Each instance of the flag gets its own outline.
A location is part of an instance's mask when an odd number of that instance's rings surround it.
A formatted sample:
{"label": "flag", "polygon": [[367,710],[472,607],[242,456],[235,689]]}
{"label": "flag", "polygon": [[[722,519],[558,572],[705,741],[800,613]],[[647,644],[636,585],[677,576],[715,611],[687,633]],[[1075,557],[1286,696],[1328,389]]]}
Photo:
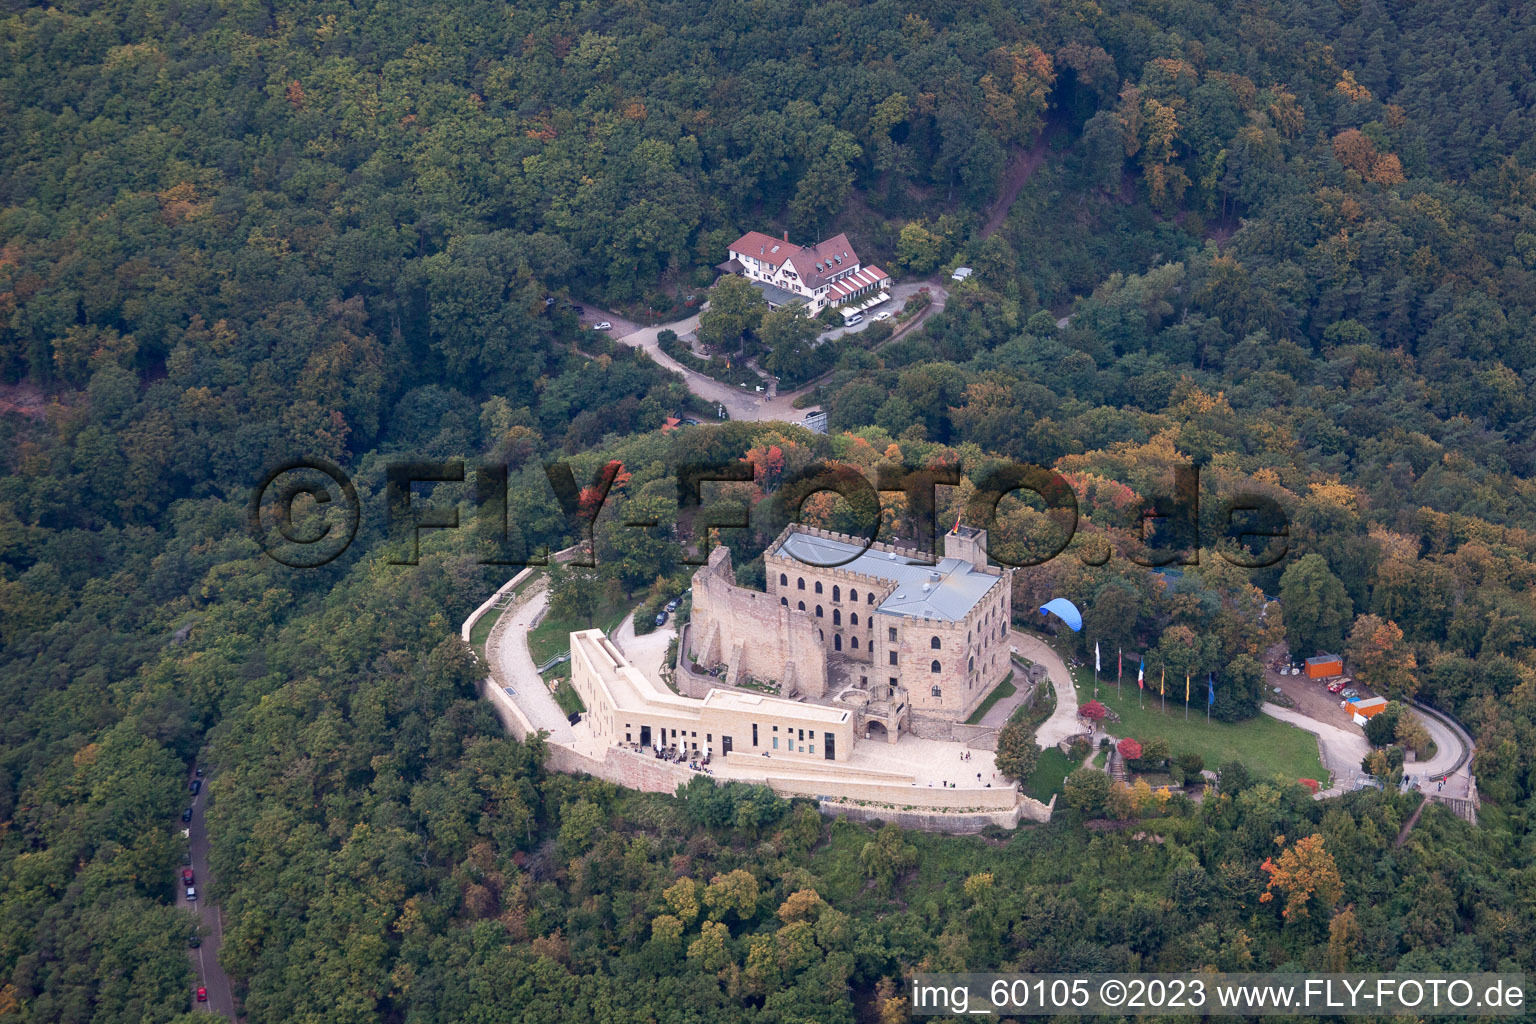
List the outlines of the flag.
{"label": "flag", "polygon": [[1213,679],[1211,674],[1208,673],[1208,705],[1213,704],[1215,699]]}
{"label": "flag", "polygon": [[1138,687],[1145,690],[1144,675],[1144,656],[1140,662],[1138,667],[1137,678]]}
{"label": "flag", "polygon": [[1164,664],[1161,671],[1159,693],[1165,695],[1166,673],[1166,665]]}
{"label": "flag", "polygon": [[959,529],[961,524],[961,514],[957,512],[957,517],[955,525],[951,533],[958,534]]}
{"label": "flag", "polygon": [[1187,671],[1186,676],[1186,704],[1188,703],[1190,696],[1190,675]]}
{"label": "flag", "polygon": [[1095,673],[1097,674],[1102,671],[1101,666],[1099,644],[1096,640],[1095,647]]}

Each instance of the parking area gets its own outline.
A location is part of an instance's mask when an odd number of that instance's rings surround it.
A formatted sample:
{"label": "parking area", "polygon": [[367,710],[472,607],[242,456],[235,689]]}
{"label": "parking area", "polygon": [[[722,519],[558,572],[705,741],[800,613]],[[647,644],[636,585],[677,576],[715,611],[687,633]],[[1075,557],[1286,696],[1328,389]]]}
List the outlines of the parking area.
{"label": "parking area", "polygon": [[[1358,729],[1350,713],[1341,707],[1342,695],[1329,692],[1328,687],[1338,679],[1309,679],[1304,672],[1294,675],[1277,671],[1273,660],[1266,665],[1266,683],[1272,693],[1276,686],[1291,700],[1298,711],[1315,720],[1344,728]],[[1347,686],[1359,691],[1359,696],[1369,697],[1375,695],[1352,680]]]}

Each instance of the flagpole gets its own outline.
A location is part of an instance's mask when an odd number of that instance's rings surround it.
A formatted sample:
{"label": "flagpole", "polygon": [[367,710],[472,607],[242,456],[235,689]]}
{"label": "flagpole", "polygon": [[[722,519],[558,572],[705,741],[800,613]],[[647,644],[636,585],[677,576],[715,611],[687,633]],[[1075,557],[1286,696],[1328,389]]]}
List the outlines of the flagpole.
{"label": "flagpole", "polygon": [[1188,716],[1188,708],[1190,688],[1190,676],[1187,671],[1186,680],[1185,717],[1187,722]]}
{"label": "flagpole", "polygon": [[1160,685],[1160,693],[1163,713],[1166,714],[1166,663],[1161,668]]}
{"label": "flagpole", "polygon": [[1123,697],[1122,685],[1123,675],[1123,648],[1118,648],[1118,655],[1117,682],[1117,700]]}

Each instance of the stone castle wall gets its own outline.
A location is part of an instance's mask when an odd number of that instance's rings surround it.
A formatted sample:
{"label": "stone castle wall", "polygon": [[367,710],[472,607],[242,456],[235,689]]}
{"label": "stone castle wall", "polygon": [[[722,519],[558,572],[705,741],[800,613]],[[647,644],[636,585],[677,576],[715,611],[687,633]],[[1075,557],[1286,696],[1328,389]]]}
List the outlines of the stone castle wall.
{"label": "stone castle wall", "polygon": [[813,697],[824,696],[827,678],[826,649],[822,627],[812,615],[787,607],[769,594],[737,586],[728,549],[721,545],[712,551],[707,565],[694,574],[689,653],[704,667],[725,663],[729,670],[722,681],[732,685],[744,675],[783,683],[783,696],[802,694]]}

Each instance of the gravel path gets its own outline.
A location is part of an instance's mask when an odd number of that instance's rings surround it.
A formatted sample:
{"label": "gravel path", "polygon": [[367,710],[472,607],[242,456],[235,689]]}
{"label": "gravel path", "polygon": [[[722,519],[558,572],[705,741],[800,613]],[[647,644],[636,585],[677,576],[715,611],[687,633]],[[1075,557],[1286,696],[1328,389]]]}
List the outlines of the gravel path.
{"label": "gravel path", "polygon": [[575,737],[570,725],[536,668],[527,647],[527,634],[547,606],[548,598],[547,590],[541,588],[521,604],[505,612],[487,637],[486,650],[496,684],[503,687],[535,728],[548,731],[553,742],[572,743]]}
{"label": "gravel path", "polygon": [[1078,734],[1082,729],[1078,721],[1078,700],[1075,686],[1069,671],[1057,653],[1041,640],[1031,635],[1010,630],[1007,641],[1017,648],[1023,657],[1045,666],[1056,695],[1056,707],[1052,715],[1036,731],[1036,742],[1043,750],[1054,746],[1066,737]]}

